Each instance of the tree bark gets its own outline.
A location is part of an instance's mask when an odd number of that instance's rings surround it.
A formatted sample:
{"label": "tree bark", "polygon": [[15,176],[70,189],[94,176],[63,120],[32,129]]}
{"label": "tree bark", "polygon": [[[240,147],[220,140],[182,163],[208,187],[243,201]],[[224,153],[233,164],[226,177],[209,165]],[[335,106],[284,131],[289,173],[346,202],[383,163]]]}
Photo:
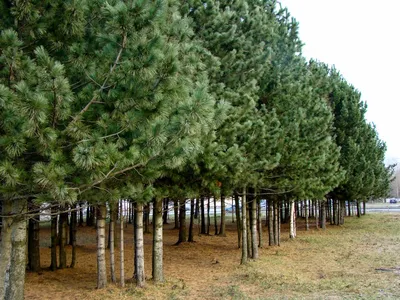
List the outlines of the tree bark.
{"label": "tree bark", "polygon": [[237,193],[236,192],[234,196],[235,198],[235,207],[236,219],[236,223],[238,239],[238,248],[242,247],[241,246],[241,239],[242,231],[240,213],[240,208],[239,197]]}
{"label": "tree bark", "polygon": [[41,270],[40,265],[40,254],[39,235],[40,229],[39,224],[39,219],[40,215],[39,214],[34,217],[35,218],[30,218],[28,228],[29,226],[28,235],[28,262],[29,270],[32,272],[38,272]]}
{"label": "tree bark", "polygon": [[293,239],[296,237],[296,227],[295,220],[296,216],[295,211],[295,203],[294,201],[290,201],[290,232],[289,236],[292,240]]}
{"label": "tree bark", "polygon": [[169,200],[168,198],[164,198],[163,201],[163,224],[168,224],[168,214],[169,204]]}
{"label": "tree bark", "polygon": [[144,256],[144,249],[143,226],[143,204],[137,203],[135,213],[135,247],[135,276],[137,287],[143,288],[145,285],[145,279]]}
{"label": "tree bark", "polygon": [[179,202],[179,224],[180,222],[179,231],[179,236],[178,240],[176,244],[179,244],[187,241],[186,222],[186,214],[185,199],[180,199]]}
{"label": "tree bark", "polygon": [[160,283],[164,282],[163,265],[163,222],[162,213],[163,203],[161,199],[155,199],[153,207],[153,244],[152,267],[152,275],[154,283]]}
{"label": "tree bark", "polygon": [[315,224],[317,229],[319,229],[319,209],[320,205],[319,204],[319,200],[316,200],[315,203]]}
{"label": "tree bark", "polygon": [[305,200],[305,226],[305,230],[308,231],[309,229],[309,200]]}
{"label": "tree bark", "polygon": [[251,224],[251,216],[252,216],[250,211],[251,209],[251,204],[248,200],[247,202],[246,217],[246,224],[247,242],[247,248],[248,246],[247,252],[247,256],[251,258],[252,256],[252,243]]}
{"label": "tree bark", "polygon": [[[12,284],[9,279],[11,266],[12,240],[13,218],[9,217],[2,217],[2,227],[0,243],[0,295],[0,299],[5,299],[6,293],[10,288],[10,284]],[[12,201],[7,200],[3,200],[1,214],[4,216],[8,216],[13,214],[13,210]],[[19,299],[23,299],[23,296]]]}
{"label": "tree bark", "polygon": [[262,223],[261,206],[261,201],[259,198],[257,201],[257,220],[258,234],[258,238],[259,244],[258,242],[258,247],[261,248],[263,247],[263,243],[262,232],[263,234],[262,227]]}
{"label": "tree bark", "polygon": [[194,201],[196,201],[192,198],[190,201],[190,216],[189,231],[188,242],[194,242],[194,236],[193,231],[194,223],[195,205]]}
{"label": "tree bark", "polygon": [[357,217],[360,218],[361,216],[361,210],[360,201],[357,200],[356,202],[357,204]]}
{"label": "tree bark", "polygon": [[82,227],[83,225],[84,220],[83,213],[83,203],[81,202],[79,202],[79,227]]}
{"label": "tree bark", "polygon": [[243,188],[242,205],[242,221],[241,223],[243,224],[242,229],[242,247],[241,264],[246,264],[248,260],[247,245],[247,229],[246,225],[247,221],[246,214],[247,216],[246,210],[247,212],[246,192],[246,188]]}
{"label": "tree bark", "polygon": [[110,212],[109,233],[109,246],[110,252],[109,250],[110,258],[110,264],[111,282],[116,283],[115,264],[115,204],[110,204]]}
{"label": "tree bark", "polygon": [[[67,267],[66,252],[65,245],[66,247],[67,241],[67,230],[68,226],[67,225],[68,213],[64,212],[62,212],[59,216],[59,269],[63,269]],[[64,206],[61,210],[65,210]]]}
{"label": "tree bark", "polygon": [[52,206],[51,209],[51,263],[50,268],[53,272],[54,271],[56,270],[58,265],[57,260],[57,239],[58,241],[57,234],[57,229],[58,221],[57,223],[58,215],[56,215],[57,211],[57,207]]}
{"label": "tree bark", "polygon": [[[77,225],[78,221],[77,223],[78,212],[75,210],[76,211],[71,211],[71,226],[70,230],[71,234],[70,240],[71,238],[72,251],[72,255],[70,267],[73,268],[75,267],[76,263],[76,245]],[[78,207],[78,205],[76,205],[76,210]],[[80,209],[79,211],[81,212],[82,210]]]}
{"label": "tree bark", "polygon": [[210,196],[208,196],[207,211],[207,233],[209,236],[210,232],[211,221],[210,216],[210,211],[211,205],[210,200]]}
{"label": "tree bark", "polygon": [[[124,287],[125,285],[125,280],[124,253],[124,219],[122,218],[120,218],[120,281],[121,287]],[[133,206],[131,203],[132,209],[133,211]],[[118,202],[117,204],[117,209],[118,207]]]}
{"label": "tree bark", "polygon": [[274,230],[274,245],[279,245],[278,239],[279,233],[279,213],[278,202],[276,201],[273,202],[274,208],[274,212],[273,216],[274,220],[273,226]]}
{"label": "tree bark", "polygon": [[204,201],[205,201],[204,197],[201,197],[200,201],[200,205],[201,221],[201,229],[200,233],[202,234],[206,234],[206,227],[205,210],[205,205]]}
{"label": "tree bark", "polygon": [[273,246],[275,245],[274,234],[274,213],[273,202],[270,200],[268,200],[268,228],[269,242],[269,246]]}
{"label": "tree bark", "polygon": [[216,203],[216,198],[214,195],[213,199],[214,209],[214,235],[218,235],[218,229],[217,218]]}
{"label": "tree bark", "polygon": [[362,204],[362,215],[365,215],[366,213],[366,201],[363,201]]}
{"label": "tree bark", "polygon": [[178,200],[174,199],[174,218],[175,224],[174,229],[179,229],[179,207]]}
{"label": "tree bark", "polygon": [[251,210],[252,216],[251,221],[252,221],[251,225],[252,243],[252,257],[254,260],[258,259],[258,248],[257,229],[257,201],[254,197],[251,203]]}
{"label": "tree bark", "polygon": [[97,213],[98,213],[97,218],[96,226],[97,240],[97,288],[99,289],[104,288],[107,284],[107,276],[106,265],[105,248],[106,244],[105,237],[105,223],[107,210],[106,205],[102,204],[98,206]]}
{"label": "tree bark", "polygon": [[226,214],[225,207],[226,209],[225,200],[225,196],[221,195],[221,219],[219,235],[225,237],[226,235]]}
{"label": "tree bark", "polygon": [[328,203],[328,201],[323,201],[321,204],[321,217],[322,215],[321,222],[321,227],[324,231],[326,228],[326,210]]}
{"label": "tree bark", "polygon": [[198,219],[200,207],[199,203],[199,199],[198,197],[195,201],[195,206],[194,219]]}

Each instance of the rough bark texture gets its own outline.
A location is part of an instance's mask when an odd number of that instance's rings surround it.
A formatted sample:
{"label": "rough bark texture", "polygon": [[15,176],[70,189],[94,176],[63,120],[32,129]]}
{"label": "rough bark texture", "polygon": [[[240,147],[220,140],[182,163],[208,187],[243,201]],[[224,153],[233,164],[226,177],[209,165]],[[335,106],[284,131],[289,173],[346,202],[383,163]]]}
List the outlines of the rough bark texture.
{"label": "rough bark texture", "polygon": [[305,230],[308,231],[309,229],[309,201],[307,200],[305,200]]}
{"label": "rough bark texture", "polygon": [[194,236],[193,231],[194,223],[195,205],[194,201],[196,201],[192,198],[190,201],[190,216],[189,231],[188,242],[194,242]]}
{"label": "rough bark texture", "polygon": [[246,210],[247,212],[246,192],[246,188],[243,189],[242,204],[242,225],[243,223],[242,230],[242,247],[241,264],[246,264],[248,260],[247,243],[247,229],[246,225],[247,221],[246,214],[247,216]]}
{"label": "rough bark texture", "polygon": [[168,224],[168,215],[169,203],[169,199],[167,198],[166,197],[163,201],[163,224]]}
{"label": "rough bark texture", "polygon": [[161,199],[157,199],[159,200],[155,200],[153,211],[153,242],[152,265],[152,275],[154,283],[160,283],[164,281],[163,268],[163,229],[162,210],[163,204]]}
{"label": "rough bark texture", "polygon": [[210,232],[211,221],[210,216],[210,207],[211,209],[210,201],[210,197],[208,197],[207,208],[207,233],[209,236]]}
{"label": "rough bark texture", "polygon": [[315,223],[317,230],[319,227],[319,202],[317,199],[315,202],[315,222],[317,223]]}
{"label": "rough bark texture", "polygon": [[263,246],[262,224],[261,207],[261,201],[259,198],[257,201],[257,219],[258,237],[258,247],[262,248]]}
{"label": "rough bark texture", "polygon": [[268,228],[269,242],[269,246],[271,246],[275,245],[274,236],[274,219],[273,212],[274,214],[273,204],[271,200],[268,200]]}
{"label": "rough bark texture", "polygon": [[321,208],[321,227],[324,231],[326,228],[326,210],[328,203],[329,202],[325,201],[323,203],[322,201]]}
{"label": "rough bark texture", "polygon": [[217,235],[218,233],[218,224],[217,219],[216,204],[216,199],[214,195],[213,199],[214,209],[214,235]]}
{"label": "rough bark texture", "polygon": [[25,272],[26,266],[26,255],[27,223],[24,215],[27,210],[27,200],[15,200],[11,202],[4,200],[3,203],[3,214],[12,215],[14,217],[4,218],[3,219],[2,237],[0,247],[0,299],[24,300],[24,295]]}
{"label": "rough bark texture", "polygon": [[107,284],[106,260],[105,253],[106,244],[105,235],[105,224],[106,214],[107,210],[105,205],[99,205],[97,211],[98,215],[97,216],[96,228],[97,238],[97,289],[104,288]]}
{"label": "rough bark texture", "polygon": [[273,203],[274,207],[274,212],[273,216],[274,220],[273,224],[274,232],[274,245],[279,245],[278,236],[279,238],[279,211],[278,204],[275,200]]}
{"label": "rough bark texture", "polygon": [[258,248],[257,229],[257,202],[255,198],[254,198],[251,203],[251,211],[252,215],[251,222],[252,248],[252,258],[254,259],[258,259]]}
{"label": "rough bark texture", "polygon": [[225,237],[226,235],[226,214],[225,207],[226,209],[225,200],[225,196],[221,195],[221,219],[219,235]]}
{"label": "rough bark texture", "polygon": [[143,204],[138,203],[136,204],[135,219],[135,276],[137,287],[143,288],[145,285],[145,279],[144,256],[144,249],[143,226]]}
{"label": "rough bark texture", "polygon": [[237,223],[237,227],[238,243],[238,248],[242,247],[241,246],[241,237],[242,233],[240,213],[240,206],[238,193],[237,195],[236,192],[234,196],[235,200],[235,210]]}
{"label": "rough bark texture", "polygon": [[198,219],[200,207],[199,203],[199,199],[198,197],[195,201],[195,207],[194,218],[197,219]]}
{"label": "rough bark texture", "polygon": [[249,202],[247,202],[247,207],[246,214],[247,212],[246,218],[247,236],[247,246],[248,248],[247,253],[248,257],[252,257],[252,244],[251,225],[251,215],[250,211],[251,207],[251,203]]}

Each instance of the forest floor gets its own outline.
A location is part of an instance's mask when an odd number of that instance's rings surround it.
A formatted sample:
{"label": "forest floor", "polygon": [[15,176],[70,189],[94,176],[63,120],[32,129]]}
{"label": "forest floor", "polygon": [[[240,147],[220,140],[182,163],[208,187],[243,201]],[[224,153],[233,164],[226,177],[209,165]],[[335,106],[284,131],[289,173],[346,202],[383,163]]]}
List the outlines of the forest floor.
{"label": "forest floor", "polygon": [[[52,272],[45,267],[50,265],[49,230],[45,228],[41,230],[41,263],[44,269],[41,273],[26,273],[25,299],[206,299],[400,299],[400,214],[369,214],[359,219],[355,217],[346,218],[344,226],[329,226],[325,231],[312,228],[306,233],[302,219],[298,221],[297,239],[289,240],[287,225],[283,224],[281,246],[277,247],[268,247],[267,232],[264,226],[264,248],[260,249],[260,258],[256,261],[251,261],[245,266],[240,266],[240,251],[237,247],[237,234],[234,225],[228,217],[227,237],[199,235],[196,227],[195,243],[185,243],[174,247],[179,231],[172,229],[172,224],[166,226],[164,232],[164,269],[166,280],[164,284],[156,286],[148,279],[146,289],[137,289],[134,283],[128,281],[125,289],[110,283],[106,289],[96,290],[96,246],[95,229],[90,227],[79,227],[78,234],[77,264],[75,268],[69,268]],[[132,225],[128,225],[125,231],[125,278],[132,278],[133,268]],[[145,240],[146,277],[151,278],[151,235],[147,234]],[[119,256],[117,252],[117,278],[119,273]],[[68,260],[70,260],[70,248],[68,248]]]}

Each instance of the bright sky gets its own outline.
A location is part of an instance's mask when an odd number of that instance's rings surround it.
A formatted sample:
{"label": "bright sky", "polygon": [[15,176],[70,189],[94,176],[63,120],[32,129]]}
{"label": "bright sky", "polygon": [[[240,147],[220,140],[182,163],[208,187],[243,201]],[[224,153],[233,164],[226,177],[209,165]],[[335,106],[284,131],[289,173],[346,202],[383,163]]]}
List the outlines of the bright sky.
{"label": "bright sky", "polygon": [[400,128],[399,124],[400,116],[400,29],[399,19],[400,0],[280,0],[282,6],[287,7],[292,16],[299,22],[299,32],[301,40],[305,44],[303,48],[303,55],[308,58],[315,58],[330,65],[334,65],[339,70],[346,80],[361,92],[363,101],[368,105],[367,119],[375,124],[380,138],[386,142],[387,148],[386,158],[388,162],[400,161]]}

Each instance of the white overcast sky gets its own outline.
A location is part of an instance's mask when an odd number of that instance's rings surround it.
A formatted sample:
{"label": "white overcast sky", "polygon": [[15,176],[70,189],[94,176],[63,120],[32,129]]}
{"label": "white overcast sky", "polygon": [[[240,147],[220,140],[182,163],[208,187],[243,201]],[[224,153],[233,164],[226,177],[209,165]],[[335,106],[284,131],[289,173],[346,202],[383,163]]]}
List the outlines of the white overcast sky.
{"label": "white overcast sky", "polygon": [[400,128],[398,120],[400,119],[400,0],[285,0],[281,0],[282,7],[287,7],[292,16],[299,22],[299,35],[304,44],[303,55],[308,58],[315,58],[330,65],[334,65],[339,70],[346,80],[361,92],[363,101],[368,104],[367,120],[375,124],[380,137],[387,145],[386,157],[388,162],[400,161]]}

